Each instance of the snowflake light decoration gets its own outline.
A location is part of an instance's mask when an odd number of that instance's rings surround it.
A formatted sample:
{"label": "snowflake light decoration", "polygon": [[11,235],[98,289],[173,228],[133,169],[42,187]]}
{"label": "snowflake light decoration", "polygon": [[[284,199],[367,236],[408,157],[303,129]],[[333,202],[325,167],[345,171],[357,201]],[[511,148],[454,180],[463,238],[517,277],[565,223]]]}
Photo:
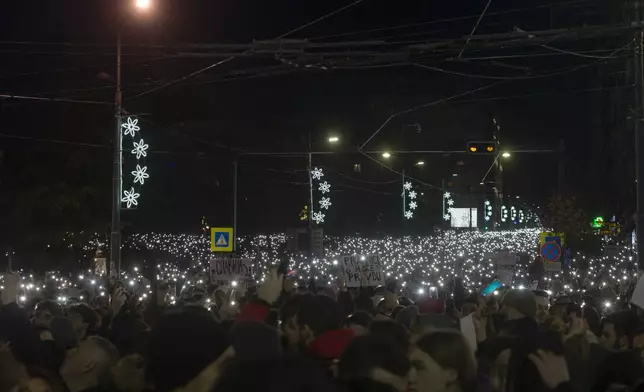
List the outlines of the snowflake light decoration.
{"label": "snowflake light decoration", "polygon": [[324,213],[318,211],[313,213],[312,218],[318,225],[322,223],[324,223],[325,214],[322,214]]}
{"label": "snowflake light decoration", "polygon": [[442,202],[443,214],[444,212],[443,219],[446,221],[450,221],[453,209],[453,207],[452,207],[454,203],[453,199],[450,197],[452,196],[450,192],[444,192]]}
{"label": "snowflake light decoration", "polygon": [[136,184],[137,182],[143,185],[145,179],[149,178],[149,174],[147,174],[147,167],[143,167],[143,168],[139,165],[137,165],[135,171],[132,171],[132,175],[134,176],[134,183]]}
{"label": "snowflake light decoration", "polygon": [[325,182],[319,184],[319,191],[323,194],[330,192],[330,188],[331,186],[327,181],[323,181]]}
{"label": "snowflake light decoration", "polygon": [[132,189],[130,191],[126,190],[124,192],[124,196],[121,201],[127,204],[127,208],[131,208],[132,205],[137,206],[138,204],[137,198],[138,199],[140,195],[140,194],[135,192],[134,188],[130,188]]}
{"label": "snowflake light decoration", "polygon": [[414,215],[414,211],[418,206],[416,199],[418,194],[413,188],[412,183],[407,181],[408,182],[403,182],[402,187],[403,191],[402,195],[404,208],[403,211],[403,217],[406,219],[412,219]]}
{"label": "snowflake light decoration", "polygon": [[[315,208],[312,208],[311,215],[311,219],[319,225],[324,223],[326,214],[321,211],[324,210],[328,211],[330,206],[332,205],[330,197],[326,197],[325,195],[330,192],[331,185],[326,181],[322,181],[322,177],[324,177],[323,169],[315,167],[309,174],[311,181],[311,185],[317,188],[321,195],[318,201],[319,205],[319,209],[316,212]],[[315,180],[316,184],[313,184]]]}
{"label": "snowflake light decoration", "polygon": [[122,128],[126,130],[124,132],[124,136],[130,135],[134,138],[136,132],[140,131],[140,127],[136,124],[138,124],[138,119],[133,119],[130,117],[128,117],[125,123],[122,124]]}
{"label": "snowflake light decoration", "polygon": [[319,202],[320,206],[320,208],[327,209],[333,204],[330,202],[330,198],[324,197],[322,197]]}
{"label": "snowflake light decoration", "polygon": [[[140,126],[138,126],[138,119],[132,117],[122,118],[121,129],[123,138],[122,143],[131,141],[132,145],[131,153],[136,159],[134,170],[128,170],[132,175],[131,180],[127,181],[130,188],[129,190],[123,190],[121,202],[124,204],[124,208],[131,208],[138,205],[138,199],[140,196],[139,189],[150,176],[147,170],[144,160],[147,156],[149,145],[145,143],[140,134]],[[121,173],[123,173],[124,158],[121,162]],[[121,180],[122,186],[124,181],[122,176]],[[125,138],[129,136],[132,139]]]}
{"label": "snowflake light decoration", "polygon": [[132,154],[136,155],[137,159],[140,159],[143,155],[143,157],[147,157],[147,150],[149,147],[148,145],[144,143],[143,139],[141,139],[139,143],[135,142],[133,143],[134,147],[132,151]]}
{"label": "snowflake light decoration", "polygon": [[324,175],[322,169],[318,168],[315,168],[311,173],[311,177],[315,180],[316,180],[320,181],[321,179]]}

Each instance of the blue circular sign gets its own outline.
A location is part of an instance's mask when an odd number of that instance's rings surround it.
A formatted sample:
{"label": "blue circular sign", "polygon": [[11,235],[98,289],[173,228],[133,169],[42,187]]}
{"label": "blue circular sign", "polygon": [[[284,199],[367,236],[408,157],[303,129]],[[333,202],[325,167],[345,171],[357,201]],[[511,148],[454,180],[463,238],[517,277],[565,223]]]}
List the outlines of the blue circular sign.
{"label": "blue circular sign", "polygon": [[557,243],[552,241],[553,242],[546,242],[541,248],[541,255],[543,259],[550,262],[554,262],[558,261],[561,256],[561,248]]}

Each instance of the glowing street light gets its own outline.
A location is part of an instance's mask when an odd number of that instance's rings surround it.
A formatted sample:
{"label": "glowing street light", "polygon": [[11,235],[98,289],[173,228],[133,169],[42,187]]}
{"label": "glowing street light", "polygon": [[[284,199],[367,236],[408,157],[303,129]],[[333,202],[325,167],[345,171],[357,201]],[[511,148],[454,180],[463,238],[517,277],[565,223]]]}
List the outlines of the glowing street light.
{"label": "glowing street light", "polygon": [[511,153],[507,152],[503,152],[502,155],[503,158],[509,158],[511,157]]}
{"label": "glowing street light", "polygon": [[143,10],[148,9],[151,7],[151,1],[149,0],[136,0],[135,3],[136,8]]}
{"label": "glowing street light", "polygon": [[391,156],[392,155],[388,152],[384,152],[383,154],[382,152],[382,157],[386,159],[389,159]]}
{"label": "glowing street light", "polygon": [[340,138],[336,136],[332,136],[328,138],[328,142],[333,144],[338,143],[340,139],[338,139]]}
{"label": "glowing street light", "polygon": [[415,164],[418,166],[423,166],[425,164],[424,161],[419,161]]}

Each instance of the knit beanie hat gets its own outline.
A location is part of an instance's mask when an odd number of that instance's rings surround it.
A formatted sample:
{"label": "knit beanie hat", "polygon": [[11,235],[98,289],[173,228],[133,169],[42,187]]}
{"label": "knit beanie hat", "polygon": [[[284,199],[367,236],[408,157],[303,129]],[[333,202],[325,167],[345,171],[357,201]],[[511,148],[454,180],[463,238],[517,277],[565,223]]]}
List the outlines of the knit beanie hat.
{"label": "knit beanie hat", "polygon": [[518,290],[514,289],[507,292],[504,296],[501,301],[502,306],[505,306],[513,308],[523,315],[527,317],[535,318],[537,311],[537,302],[534,293],[529,290]]}

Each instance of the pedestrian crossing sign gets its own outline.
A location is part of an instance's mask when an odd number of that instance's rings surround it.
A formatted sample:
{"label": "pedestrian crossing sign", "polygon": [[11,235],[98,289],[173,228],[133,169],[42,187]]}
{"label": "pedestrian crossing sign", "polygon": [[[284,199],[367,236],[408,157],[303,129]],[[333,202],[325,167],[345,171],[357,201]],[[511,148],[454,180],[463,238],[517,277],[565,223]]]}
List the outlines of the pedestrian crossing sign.
{"label": "pedestrian crossing sign", "polygon": [[233,252],[234,238],[233,228],[211,228],[211,250],[214,252]]}

